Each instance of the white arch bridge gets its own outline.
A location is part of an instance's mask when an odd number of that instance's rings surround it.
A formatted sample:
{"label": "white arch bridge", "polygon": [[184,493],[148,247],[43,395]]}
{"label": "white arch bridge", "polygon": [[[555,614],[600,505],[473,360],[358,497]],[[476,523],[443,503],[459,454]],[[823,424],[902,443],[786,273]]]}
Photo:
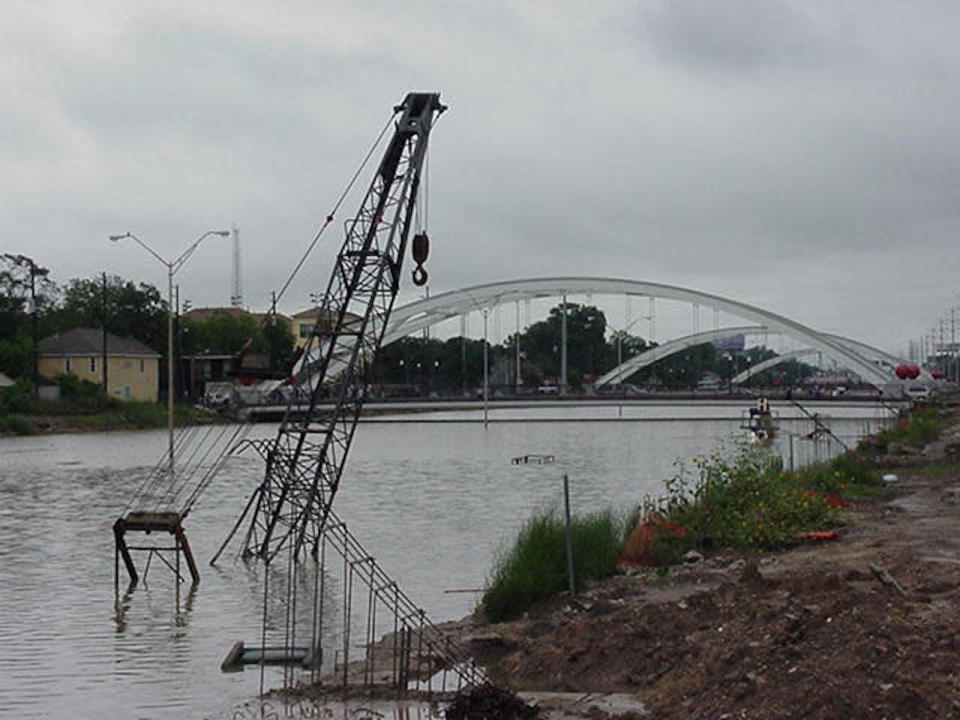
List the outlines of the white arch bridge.
{"label": "white arch bridge", "polygon": [[859,375],[866,382],[886,391],[901,386],[892,372],[892,366],[902,361],[895,356],[859,342],[821,332],[776,313],[739,301],[683,287],[635,280],[572,276],[563,277],[519,279],[479,285],[443,293],[399,307],[393,312],[384,340],[386,344],[450,319],[476,311],[487,311],[503,303],[581,294],[622,295],[679,301],[715,309],[754,323],[750,326],[723,328],[678,339],[636,356],[603,376],[597,383],[614,382],[670,353],[666,346],[672,346],[672,352],[715,339],[741,334],[778,333],[798,341],[811,351],[818,352]]}

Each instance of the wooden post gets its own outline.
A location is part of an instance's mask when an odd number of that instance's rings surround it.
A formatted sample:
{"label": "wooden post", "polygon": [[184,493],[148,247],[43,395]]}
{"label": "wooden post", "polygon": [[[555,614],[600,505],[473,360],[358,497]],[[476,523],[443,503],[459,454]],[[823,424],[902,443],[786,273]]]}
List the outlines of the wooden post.
{"label": "wooden post", "polygon": [[193,585],[200,583],[200,575],[191,548],[181,525],[178,523],[175,530],[176,537],[181,548],[191,574]]}
{"label": "wooden post", "polygon": [[139,578],[128,547],[125,540],[125,524],[123,518],[118,518],[113,527],[115,539],[115,551],[122,557],[132,584],[136,584]]}

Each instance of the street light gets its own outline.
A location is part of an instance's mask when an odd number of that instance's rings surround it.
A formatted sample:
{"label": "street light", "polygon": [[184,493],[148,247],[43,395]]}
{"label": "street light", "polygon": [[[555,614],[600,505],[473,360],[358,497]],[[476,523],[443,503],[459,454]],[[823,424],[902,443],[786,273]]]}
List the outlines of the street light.
{"label": "street light", "polygon": [[180,255],[172,261],[166,259],[157,252],[145,242],[131,232],[108,236],[112,242],[117,242],[128,238],[133,240],[167,268],[168,284],[168,320],[167,324],[168,360],[168,386],[167,390],[168,410],[168,435],[169,473],[172,481],[174,474],[174,396],[173,387],[174,383],[173,326],[174,303],[173,298],[173,277],[183,266],[204,239],[212,234],[226,237],[230,235],[230,230],[209,230],[200,236]]}

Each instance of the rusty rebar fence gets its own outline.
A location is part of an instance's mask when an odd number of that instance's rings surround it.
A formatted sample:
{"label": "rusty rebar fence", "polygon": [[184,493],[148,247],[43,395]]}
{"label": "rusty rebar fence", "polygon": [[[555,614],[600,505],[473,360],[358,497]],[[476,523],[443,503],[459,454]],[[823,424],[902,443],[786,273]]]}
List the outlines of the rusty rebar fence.
{"label": "rusty rebar fence", "polygon": [[285,571],[273,571],[266,565],[263,591],[264,609],[260,648],[234,648],[223,669],[239,669],[244,665],[254,665],[260,668],[261,692],[268,690],[267,666],[282,665],[282,690],[320,693],[335,691],[396,695],[448,693],[487,682],[487,676],[458,639],[431,621],[365,549],[342,521],[332,513],[319,539],[318,552],[312,562],[292,561]]}

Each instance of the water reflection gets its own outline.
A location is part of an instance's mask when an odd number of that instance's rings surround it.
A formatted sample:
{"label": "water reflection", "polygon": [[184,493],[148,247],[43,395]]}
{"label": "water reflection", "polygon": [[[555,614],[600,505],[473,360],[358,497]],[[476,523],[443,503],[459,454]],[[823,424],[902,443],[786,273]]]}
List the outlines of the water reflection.
{"label": "water reflection", "polygon": [[[116,628],[116,634],[123,635],[127,629],[127,616],[137,599],[138,595],[142,597],[147,609],[147,614],[151,617],[157,617],[161,602],[170,602],[169,598],[155,600],[150,590],[146,585],[130,582],[122,594],[117,587],[114,605],[114,620]],[[199,586],[192,583],[184,593],[178,585],[172,600],[172,622],[174,626],[186,628],[196,600]]]}

